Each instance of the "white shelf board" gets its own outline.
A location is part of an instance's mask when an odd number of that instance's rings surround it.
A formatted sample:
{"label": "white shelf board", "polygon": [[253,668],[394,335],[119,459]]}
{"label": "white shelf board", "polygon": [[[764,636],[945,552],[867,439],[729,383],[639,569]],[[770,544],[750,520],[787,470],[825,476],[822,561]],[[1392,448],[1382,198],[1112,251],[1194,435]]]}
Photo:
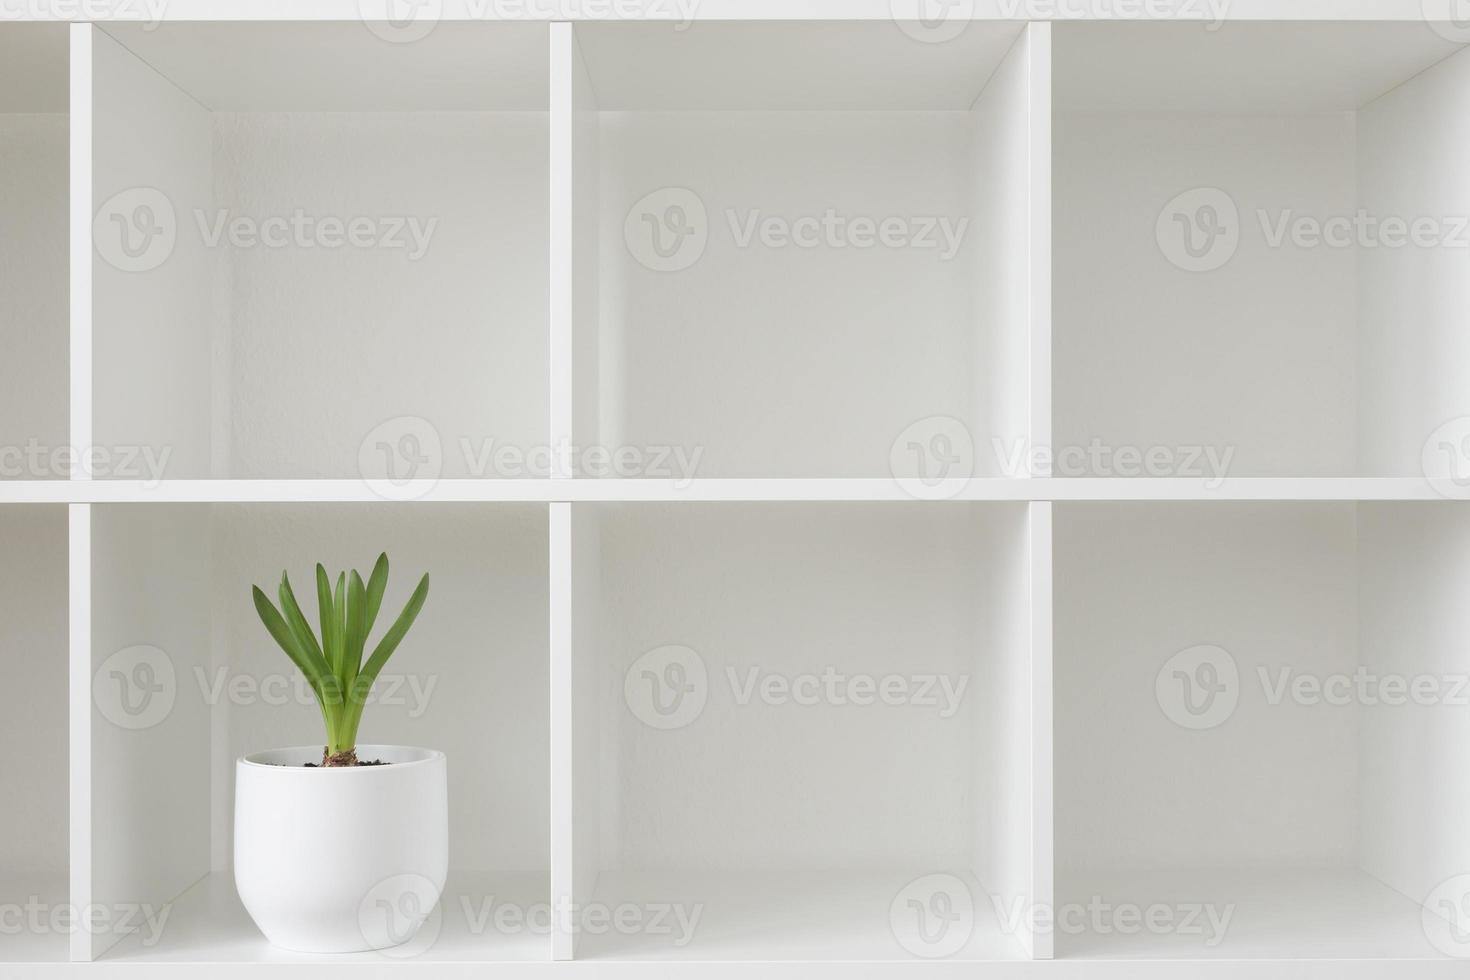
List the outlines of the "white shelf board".
{"label": "white shelf board", "polygon": [[1086,904],[1094,895],[1115,906],[1128,902],[1143,907],[1158,903],[1177,909],[1192,903],[1207,903],[1231,914],[1221,942],[1208,947],[1200,935],[1084,931],[1057,935],[1057,956],[1090,959],[1291,959],[1432,960],[1444,958],[1429,941],[1422,924],[1420,905],[1361,871],[1350,869],[1267,870],[1263,871],[1127,871],[1059,876],[1058,905]]}
{"label": "white shelf board", "polygon": [[391,44],[356,22],[279,25],[273,24],[118,24],[105,29],[108,34],[204,106],[214,112],[282,111],[547,110],[546,29],[543,25],[472,23],[429,32],[415,43]]}
{"label": "white shelf board", "polygon": [[[490,3],[485,0],[444,0],[423,7],[436,13],[438,22],[475,20],[682,21],[691,18],[706,20],[893,20],[894,10],[927,12],[916,0],[689,0],[525,0]],[[90,0],[80,6],[76,0],[29,0],[18,8],[23,19],[75,20],[82,16],[97,22],[157,19],[182,21],[355,20],[362,18],[385,19],[395,10],[389,0],[167,0]],[[1200,20],[1212,17],[1221,4],[1187,0],[1158,0],[1104,4],[1063,3],[1058,0],[975,0],[954,6],[978,20],[1071,20],[1082,10],[1088,18],[1125,21],[1183,19]],[[1243,20],[1368,20],[1423,21],[1426,7],[1420,0],[1339,0],[1333,4],[1315,0],[1235,0],[1227,5],[1229,18]]]}
{"label": "white shelf board", "polygon": [[[695,961],[919,961],[896,940],[889,908],[907,884],[929,872],[916,870],[909,872],[601,872],[594,892],[593,905],[614,908],[627,903],[644,909],[667,903],[682,906],[694,926],[688,943],[675,946],[674,935],[623,934],[610,930],[604,935],[581,934],[577,947],[578,960]],[[954,873],[967,883],[974,901],[975,925],[969,942],[950,959],[967,961],[1020,960],[1025,956],[1018,937],[1003,932],[983,887],[968,873]]]}
{"label": "white shelf board", "polygon": [[[388,497],[361,480],[167,480],[159,482],[62,480],[0,482],[0,504],[45,503],[263,503],[286,502],[361,503],[404,502],[603,502],[918,501],[895,481],[881,478],[722,478],[693,480],[453,479],[402,485]],[[1181,478],[973,479],[949,499],[959,501],[1413,501],[1470,500],[1470,487],[1460,497],[1448,498],[1422,477],[1265,477],[1227,479],[1222,482]]]}
{"label": "white shelf board", "polygon": [[1055,110],[1056,114],[1165,112],[1223,114],[1299,114],[1355,110],[1457,51],[1461,46],[1420,23],[1387,24],[1345,23],[1313,24],[1229,23],[1217,28],[1187,23],[1136,25],[1113,23],[1066,24],[1055,29]]}
{"label": "white shelf board", "polygon": [[947,44],[919,45],[912,36],[884,23],[768,23],[597,25],[579,31],[578,40],[602,110],[852,110],[969,109],[1022,30],[1020,24],[994,23],[972,25]]}
{"label": "white shelf board", "polygon": [[[0,964],[12,963],[59,963],[68,960],[69,932],[51,932],[51,910],[67,904],[67,873],[39,874],[12,874],[0,868],[0,907],[5,908],[7,921],[0,923]],[[43,925],[43,931],[37,932],[30,927],[33,917]],[[32,906],[40,910],[33,913]]]}
{"label": "white shelf board", "polygon": [[[493,962],[537,962],[549,959],[549,937],[543,928],[529,926],[513,927],[513,913],[505,913],[497,921],[497,912],[503,905],[523,911],[548,902],[549,876],[539,872],[451,872],[438,911],[427,920],[419,937],[405,948],[387,951],[327,955],[292,952],[269,946],[240,903],[232,874],[220,871],[204,877],[175,901],[158,941],[146,946],[144,933],[130,936],[105,953],[100,963],[331,964]],[[429,943],[419,941],[431,934],[436,937]]]}

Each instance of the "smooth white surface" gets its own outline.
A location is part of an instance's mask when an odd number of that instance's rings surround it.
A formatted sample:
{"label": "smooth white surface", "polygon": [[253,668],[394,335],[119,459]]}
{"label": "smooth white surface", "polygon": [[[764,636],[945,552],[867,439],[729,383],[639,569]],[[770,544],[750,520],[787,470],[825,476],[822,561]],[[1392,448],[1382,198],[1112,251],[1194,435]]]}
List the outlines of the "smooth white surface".
{"label": "smooth white surface", "polygon": [[[61,112],[0,112],[0,271],[0,351],[0,450],[4,455],[0,479],[66,478],[67,470],[57,452],[67,445],[68,393],[68,224],[68,120],[64,104]],[[39,466],[28,461],[33,446],[43,450]],[[64,48],[59,62],[65,70]]]}
{"label": "smooth white surface", "polygon": [[1198,23],[1063,23],[1055,25],[1057,111],[1123,113],[1143,111],[1243,115],[1274,113],[1293,115],[1358,109],[1453,52],[1460,47],[1422,23],[1266,23],[1232,22],[1217,26]]}
{"label": "smooth white surface", "polygon": [[588,24],[577,29],[601,107],[608,110],[813,109],[968,109],[1023,27],[1013,23],[973,24],[947,44],[925,44],[893,23],[815,22],[778,23]]}
{"label": "smooth white surface", "polygon": [[[1001,505],[975,508],[961,504],[905,508],[793,505],[608,507],[601,510],[600,732],[601,811],[579,809],[577,818],[600,823],[603,870],[774,871],[992,867],[1004,849],[1025,847],[1004,821],[987,818],[995,802],[978,774],[1027,764],[1029,744],[1009,730],[1004,741],[979,736],[981,682],[1004,660],[1028,657],[1007,628],[1009,610],[996,598],[976,604],[980,583],[1023,575],[1013,547],[1024,549],[1025,509]],[[684,726],[664,731],[644,723],[625,699],[625,674],[647,651],[672,644],[692,648],[706,667],[707,698],[701,713]],[[828,669],[847,677],[932,677],[933,704],[798,703],[741,694],[752,680],[819,674]],[[942,717],[938,683],[946,678],[960,693]]]}
{"label": "smooth white surface", "polygon": [[[1470,817],[1470,785],[1463,775],[1462,757],[1456,750],[1470,734],[1470,719],[1462,705],[1379,704],[1365,708],[1362,719],[1360,781],[1363,868],[1403,893],[1424,902],[1441,882],[1470,868],[1470,841],[1462,831]],[[1380,676],[1463,678],[1470,674],[1470,659],[1463,642],[1467,612],[1463,594],[1470,576],[1470,513],[1463,504],[1448,508],[1376,504],[1359,506],[1359,627],[1362,665]]]}
{"label": "smooth white surface", "polygon": [[311,973],[346,965],[359,969],[374,965],[387,971],[419,963],[535,962],[547,959],[546,931],[525,923],[525,912],[546,903],[547,890],[545,874],[522,872],[479,872],[451,869],[439,907],[429,918],[413,944],[395,949],[347,954],[315,954],[290,952],[267,944],[241,904],[230,873],[211,873],[181,896],[173,908],[160,941],[147,946],[144,932],[116,945],[91,969],[101,972],[110,964],[157,970],[176,965],[197,975],[201,963],[268,965],[273,976],[290,964],[306,964]]}
{"label": "smooth white surface", "polygon": [[[698,914],[691,941],[679,947],[674,941],[686,935],[677,927],[669,934],[620,934],[617,930],[582,937],[578,957],[590,963],[614,959],[659,963],[694,960],[764,961],[905,961],[908,969],[917,973],[932,964],[921,961],[899,943],[890,920],[890,904],[910,881],[936,870],[925,867],[907,871],[633,872],[606,872],[600,878],[594,902],[612,908],[628,903],[645,909],[658,905],[680,905],[689,919]],[[1019,941],[1003,930],[982,884],[966,871],[950,870],[970,890],[975,903],[974,928],[969,941],[951,960],[1017,960],[1024,956]]]}
{"label": "smooth white surface", "polygon": [[[463,480],[421,481],[405,484],[408,499],[387,501],[369,483],[358,480],[165,480],[156,484],[146,481],[33,481],[0,483],[0,503],[386,503],[410,509],[426,504],[484,502],[488,503],[715,501],[855,501],[919,503],[918,499],[894,479],[733,479],[699,480]],[[1156,501],[1305,500],[1439,502],[1470,499],[1470,487],[1450,499],[1424,478],[1289,477],[1209,479],[1068,478],[1064,479],[980,478],[958,485],[953,499],[963,501]]]}
{"label": "smooth white surface", "polygon": [[[986,362],[984,375],[971,368],[979,332],[973,294],[975,242],[985,233],[969,199],[976,167],[969,155],[974,120],[967,112],[729,112],[603,112],[599,151],[603,171],[600,286],[603,383],[600,441],[607,446],[675,447],[691,458],[700,450],[698,477],[887,476],[893,443],[908,426],[934,416],[959,418],[984,446],[993,424],[989,399],[977,403],[975,389],[989,390],[1003,365]],[[946,260],[947,247],[768,247],[758,236],[741,245],[753,219],[791,223],[822,217],[829,209],[842,220],[944,218],[956,230],[969,217],[955,253]],[[664,188],[684,188],[699,196],[706,214],[708,241],[700,258],[682,271],[654,271],[636,259],[625,239],[625,218],[644,196]],[[993,453],[978,450],[977,473],[994,473]]]}
{"label": "smooth white surface", "polygon": [[248,754],[237,763],[234,832],[236,885],[242,904],[272,945],[307,953],[348,953],[391,948],[413,941],[442,895],[449,859],[448,769],[444,753],[434,750],[357,743],[363,761],[382,761],[387,765],[347,769],[306,769],[304,764],[321,758],[313,745]]}
{"label": "smooth white surface", "polygon": [[547,97],[544,24],[460,23],[431,31],[409,43],[391,43],[398,34],[384,26],[385,39],[355,19],[339,23],[253,23],[113,24],[104,30],[213,112],[286,111],[545,110]]}
{"label": "smooth white surface", "polygon": [[[706,0],[699,4],[661,0],[638,0],[598,7],[570,0],[555,0],[542,4],[485,5],[476,0],[447,0],[431,9],[438,17],[433,23],[487,19],[512,21],[554,19],[604,21],[639,20],[684,22],[692,20],[798,20],[813,19],[891,21],[895,14],[893,0]],[[188,21],[353,20],[367,14],[377,19],[404,13],[382,0],[176,0],[166,5],[138,3],[134,0],[99,0],[87,9],[97,20],[137,21],[146,19]],[[1043,0],[1026,6],[1004,0],[977,0],[963,9],[978,20],[1013,20],[1030,14],[1041,20],[1075,20],[1081,16],[1122,21],[1186,19],[1210,21],[1220,8],[1190,0],[1164,0],[1146,5],[1088,8],[1083,11]],[[1235,0],[1226,11],[1232,18],[1271,20],[1391,20],[1421,23],[1426,16],[1423,0],[1344,0],[1326,7],[1318,0]],[[77,7],[66,0],[39,0],[25,8],[25,17],[41,19],[74,19]]]}
{"label": "smooth white surface", "polygon": [[[148,450],[167,465],[165,475],[178,478],[211,476],[211,399],[213,295],[220,258],[197,237],[184,233],[196,210],[208,210],[213,190],[210,116],[198,104],[100,30],[93,32],[92,120],[92,213],[103,213],[104,220],[92,252],[92,432],[95,444],[121,462],[123,455]],[[118,220],[153,215],[156,227],[167,227],[163,209],[148,189],[164,194],[173,211],[178,235],[167,259],[150,271],[129,271],[107,259],[121,256]],[[125,232],[132,247],[165,240],[141,236],[130,222]],[[114,195],[138,193],[121,201],[109,208]],[[93,223],[86,222],[86,235],[93,237]]]}
{"label": "smooth white surface", "polygon": [[586,816],[602,812],[603,692],[601,685],[604,619],[601,580],[601,522],[599,508],[589,506],[571,507],[571,578],[572,592],[570,612],[570,692],[573,724],[571,749],[573,861],[571,865],[571,896],[574,903],[584,906],[593,901],[602,860],[603,829],[599,822]]}
{"label": "smooth white surface", "polygon": [[[494,455],[508,445],[524,459],[546,445],[547,146],[544,90],[530,112],[449,112],[442,100],[414,98],[389,74],[350,107],[375,112],[206,112],[204,107],[258,106],[212,95],[208,83],[228,79],[236,58],[260,56],[259,71],[288,70],[270,63],[271,46],[291,34],[246,26],[246,39],[226,58],[189,45],[195,30],[230,41],[230,29],[204,26],[139,33],[145,63],[107,36],[97,42],[104,77],[98,88],[96,155],[98,201],[129,187],[155,188],[169,198],[177,237],[171,253],[154,270],[120,271],[99,255],[96,260],[97,440],[108,447],[143,445],[166,457],[170,477],[399,476],[408,471],[451,477],[530,475]],[[384,57],[407,47],[416,51],[401,73],[432,87],[468,84],[433,51],[378,41],[361,27],[328,29],[360,58]],[[376,247],[325,247],[313,232],[333,220],[348,226],[367,219]],[[525,40],[539,42],[524,68],[545,84],[545,29],[526,29]],[[301,218],[308,230],[267,246],[271,223]],[[306,98],[285,108],[346,108],[335,102]],[[281,61],[287,67],[305,59],[331,77],[304,49]],[[176,58],[191,62],[174,76],[188,93],[166,80]],[[240,221],[262,237],[239,236]],[[456,44],[461,62],[474,47]]]}
{"label": "smooth white surface", "polygon": [[[160,908],[210,868],[210,725],[207,705],[186,695],[199,667],[208,667],[210,640],[209,509],[201,504],[167,508],[94,507],[91,522],[91,652],[87,685],[91,710],[91,901],[112,908],[143,904]],[[112,930],[92,936],[94,956],[121,938]],[[146,661],[112,657],[137,646],[155,647]],[[164,664],[172,666],[175,684],[172,701]],[[152,675],[138,672],[138,666],[152,666]]]}
{"label": "smooth white surface", "polygon": [[[1352,248],[1271,247],[1256,214],[1350,215],[1354,208],[1354,124],[1348,115],[1229,117],[1148,114],[1058,116],[1055,129],[1054,449],[1063,465],[1054,474],[1078,476],[1062,453],[1087,449],[1094,439],[1112,452],[1167,447],[1182,468],[1185,447],[1206,447],[1221,457],[1233,451],[1226,476],[1344,476],[1354,474],[1356,421],[1356,257]],[[1170,263],[1155,236],[1155,220],[1174,196],[1197,187],[1219,188],[1232,197],[1239,212],[1240,244],[1228,263],[1210,272],[1189,272]],[[1085,475],[1119,475],[1114,471],[1087,459]]]}
{"label": "smooth white surface", "polygon": [[[1465,328],[1470,299],[1470,281],[1464,274],[1466,248],[1363,249],[1359,262],[1359,470],[1367,475],[1423,472],[1422,449],[1433,432],[1444,422],[1470,414],[1470,399],[1461,366],[1470,361],[1470,333]],[[1359,204],[1373,214],[1408,216],[1470,216],[1470,193],[1461,177],[1470,165],[1470,55],[1458,53],[1363,110],[1359,118],[1358,158]],[[1455,457],[1456,473],[1464,468],[1464,457]]]}
{"label": "smooth white surface", "polygon": [[61,24],[39,24],[13,23],[7,16],[7,23],[0,27],[0,114],[21,113],[65,113],[68,108],[68,27]]}
{"label": "smooth white surface", "polygon": [[[1058,955],[1073,959],[1249,960],[1286,958],[1298,961],[1298,971],[1310,960],[1336,960],[1334,970],[1346,970],[1351,959],[1437,960],[1463,970],[1463,963],[1446,959],[1429,942],[1422,926],[1420,906],[1358,870],[1272,868],[1247,870],[1179,869],[1156,871],[1134,869],[1091,875],[1058,877],[1059,902],[1085,906],[1091,902],[1184,910],[1187,906],[1212,905],[1218,922],[1230,915],[1221,942],[1208,946],[1207,939],[1217,935],[1206,913],[1200,913],[1198,933],[1155,934],[1141,929],[1131,935],[1118,928],[1075,927],[1089,921],[1085,915],[1057,936]],[[1377,975],[1403,975],[1417,964],[1397,962],[1390,966],[1379,962]],[[1174,969],[1198,975],[1195,963]],[[1234,969],[1248,976],[1251,967],[1236,962]]]}
{"label": "smooth white surface", "polygon": [[[980,472],[994,472],[1003,453],[995,452],[996,441],[1008,448],[1032,443],[1038,400],[1049,400],[1049,385],[1036,391],[1037,377],[1050,377],[1050,363],[1035,361],[1037,336],[1050,333],[1038,300],[1049,305],[1050,221],[1037,219],[1038,200],[1047,195],[1051,166],[1049,152],[1039,152],[1034,133],[1049,129],[1049,112],[1036,104],[1039,93],[1033,88],[1038,66],[1046,61],[1044,27],[1018,37],[972,106],[971,146],[974,233],[972,302],[973,344],[970,356],[975,417],[989,419],[989,427],[971,433],[975,452],[987,462]],[[1006,476],[1030,476],[1024,463]]]}
{"label": "smooth white surface", "polygon": [[[0,972],[4,972],[6,964],[40,963],[57,964],[68,961],[68,932],[50,929],[50,911],[63,906],[69,901],[66,871],[53,871],[45,873],[22,873],[6,870],[0,901],[8,909],[15,908],[19,914],[6,912],[10,919],[6,932],[0,935]],[[33,903],[39,903],[39,921],[46,926],[40,931],[30,930],[25,909]]]}
{"label": "smooth white surface", "polygon": [[[1269,701],[1259,670],[1274,684],[1284,668],[1294,677],[1351,674],[1357,664],[1354,506],[1350,504],[1175,504],[1055,505],[1056,856],[1059,875],[1068,869],[1131,867],[1145,868],[1355,866],[1359,839],[1358,716],[1351,706]],[[1239,705],[1221,726],[1196,732],[1168,718],[1155,694],[1155,676],[1176,652],[1202,644],[1222,646],[1235,660],[1239,674]]]}
{"label": "smooth white surface", "polygon": [[[1054,508],[1048,501],[1029,505],[1027,527],[1027,597],[1029,656],[1030,711],[1028,736],[1032,746],[1029,776],[1029,888],[1017,891],[1030,895],[1036,908],[1055,907],[1055,763]],[[1054,938],[1044,930],[1028,929],[1023,933],[1033,959],[1049,959],[1054,953]]]}
{"label": "smooth white surface", "polygon": [[[495,452],[508,445],[525,456],[547,443],[547,119],[543,113],[375,113],[217,114],[214,119],[215,208],[237,216],[290,215],[299,208],[314,216],[403,216],[431,234],[420,258],[409,248],[220,248],[229,279],[215,296],[229,322],[230,475],[237,477],[353,477],[367,475],[386,476],[385,450],[397,477],[407,473],[414,457],[428,460],[419,471],[447,477],[529,475],[496,468]],[[408,433],[420,437],[416,450],[401,441]],[[424,419],[439,445],[419,425],[404,419]]]}
{"label": "smooth white surface", "polygon": [[[95,28],[89,24],[72,24],[68,30],[69,57],[68,208],[68,356],[68,437],[70,446],[81,451],[93,444],[93,272],[94,250],[92,223],[94,210],[93,131],[94,104],[93,93]],[[73,479],[89,479],[86,467],[77,467],[68,475]]]}
{"label": "smooth white surface", "polygon": [[[969,544],[975,555],[969,582],[972,593],[976,648],[1003,651],[1003,655],[980,658],[975,672],[973,734],[976,820],[973,829],[974,872],[990,894],[1002,895],[1005,908],[1020,900],[1029,908],[1049,902],[1050,876],[1041,871],[1050,862],[1051,835],[1040,833],[1050,820],[1049,775],[1049,644],[1034,632],[1035,617],[1045,612],[1049,597],[1036,594],[1036,577],[1048,575],[1047,563],[1035,548],[1038,535],[1048,531],[1049,516],[1031,505],[998,525],[982,508],[972,511]],[[1037,948],[1039,940],[1023,922],[1015,940],[1028,953]],[[1038,712],[1038,702],[1044,697],[1048,711]]]}
{"label": "smooth white surface", "polygon": [[[70,900],[82,906],[90,904],[93,896],[92,729],[93,716],[91,599],[92,593],[91,506],[74,504],[67,507],[68,599],[67,645],[68,649],[68,864],[67,889]],[[83,963],[92,959],[94,953],[91,936],[77,931],[68,937],[68,960]]]}
{"label": "smooth white surface", "polygon": [[[68,857],[68,654],[67,513],[63,507],[22,506],[0,509],[0,552],[18,559],[0,564],[0,620],[6,627],[0,634],[0,656],[13,697],[0,716],[0,782],[5,789],[0,815],[0,904],[12,901],[21,880],[45,879],[64,896]],[[0,946],[0,960],[10,958],[7,950]]]}

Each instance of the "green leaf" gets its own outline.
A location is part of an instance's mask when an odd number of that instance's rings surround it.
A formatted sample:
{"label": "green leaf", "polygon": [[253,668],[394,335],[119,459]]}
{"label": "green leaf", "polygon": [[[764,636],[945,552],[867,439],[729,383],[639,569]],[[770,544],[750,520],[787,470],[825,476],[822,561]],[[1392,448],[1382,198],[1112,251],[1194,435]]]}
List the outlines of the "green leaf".
{"label": "green leaf", "polygon": [[359,572],[353,570],[347,592],[347,613],[345,650],[342,673],[343,688],[350,693],[355,690],[353,682],[358,675],[366,642],[366,623],[367,603],[365,586]]}
{"label": "green leaf", "polygon": [[335,674],[343,685],[343,689],[347,690],[346,665],[347,626],[346,603],[346,572],[339,574],[333,594],[333,620],[335,664]]}
{"label": "green leaf", "polygon": [[279,592],[284,619],[296,641],[298,650],[310,669],[302,668],[315,693],[324,706],[329,703],[328,690],[322,683],[322,676],[331,672],[315,636],[302,612],[291,587],[287,573],[283,571]]}
{"label": "green leaf", "polygon": [[333,628],[334,624],[332,597],[330,582],[326,571],[322,564],[316,564],[316,575],[319,613],[322,635],[322,649],[330,670],[335,675],[338,668],[336,653],[336,645]]}
{"label": "green leaf", "polygon": [[281,607],[285,619],[304,651],[313,653],[317,658],[323,657],[322,650],[296,599],[287,573],[283,571],[279,592]]}
{"label": "green leaf", "polygon": [[386,553],[381,553],[376,562],[366,587],[367,610],[363,634],[364,644],[374,625],[380,609],[388,578],[389,564]]}
{"label": "green leaf", "polygon": [[[252,585],[252,594],[258,615],[272,637],[313,686],[325,710],[331,703],[341,704],[341,688],[333,677],[323,671],[325,664],[320,658],[313,659],[310,651],[303,648],[286,620],[260,588]],[[336,702],[330,701],[335,696]]]}
{"label": "green leaf", "polygon": [[425,574],[399,617],[378,644],[373,653],[359,673],[349,694],[349,729],[354,739],[367,697],[375,680],[414,622],[425,603],[429,589],[430,577]]}

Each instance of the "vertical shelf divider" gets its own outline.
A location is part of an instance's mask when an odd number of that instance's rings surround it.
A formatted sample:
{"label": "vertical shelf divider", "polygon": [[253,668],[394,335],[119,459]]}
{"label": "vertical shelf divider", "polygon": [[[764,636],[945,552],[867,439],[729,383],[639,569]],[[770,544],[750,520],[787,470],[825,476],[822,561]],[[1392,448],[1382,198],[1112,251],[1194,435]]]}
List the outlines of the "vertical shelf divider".
{"label": "vertical shelf divider", "polygon": [[[1030,326],[1029,342],[1030,388],[1028,415],[1031,448],[1044,447],[1050,450],[1052,438],[1052,29],[1050,23],[1031,23],[1026,30],[1028,64],[1030,188],[1029,282]],[[1031,472],[1031,476],[1048,476],[1052,474]]]}
{"label": "vertical shelf divider", "polygon": [[[70,173],[69,238],[69,443],[77,452],[85,452],[92,442],[92,234],[92,51],[94,26],[79,22],[69,27],[69,158]],[[73,908],[87,908],[92,904],[91,715],[91,504],[68,504],[69,741],[69,902]],[[69,936],[69,958],[75,962],[88,962],[95,957],[91,933],[78,929]],[[86,467],[73,465],[68,475],[71,480],[91,479]]]}
{"label": "vertical shelf divider", "polygon": [[[1053,506],[1052,502],[1030,502],[1028,520],[1030,635],[1031,733],[1031,873],[1034,908],[1054,910],[1053,671]],[[1032,959],[1051,959],[1054,953],[1054,937],[1051,931],[1027,933],[1028,946]]]}
{"label": "vertical shelf divider", "polygon": [[[1028,410],[1031,447],[1052,448],[1052,24],[1045,22],[1028,24],[1025,35],[1027,45],[1030,177],[1030,399]],[[1032,864],[1033,902],[1037,908],[1054,910],[1053,612],[1053,504],[1033,501],[1029,506],[1028,531],[1031,627],[1032,743]],[[1051,959],[1054,953],[1054,932],[1030,933],[1029,950],[1034,959]],[[1030,472],[1031,477],[1052,475]]]}
{"label": "vertical shelf divider", "polygon": [[[69,902],[74,909],[88,909],[92,903],[92,777],[91,564],[91,504],[69,504],[68,509],[69,751]],[[86,929],[76,929],[69,937],[69,959],[74,962],[88,962],[94,958],[93,936]]]}
{"label": "vertical shelf divider", "polygon": [[[574,478],[573,450],[596,439],[597,412],[596,139],[595,101],[572,23],[554,23],[550,30],[550,431],[554,478]],[[583,533],[592,511],[563,501],[550,504],[551,648],[551,891],[553,912],[552,959],[569,960],[575,956],[575,912],[590,899],[596,871],[595,836],[585,832],[595,811],[586,802],[596,787],[586,776],[592,760],[579,748],[595,730],[581,712],[588,710],[595,665],[578,665],[578,615],[595,537]]]}
{"label": "vertical shelf divider", "polygon": [[555,960],[570,960],[574,953],[574,933],[564,912],[574,890],[574,846],[573,723],[571,617],[572,587],[572,504],[565,502],[550,503],[549,526],[549,553],[550,723],[550,890],[553,915],[551,957]]}

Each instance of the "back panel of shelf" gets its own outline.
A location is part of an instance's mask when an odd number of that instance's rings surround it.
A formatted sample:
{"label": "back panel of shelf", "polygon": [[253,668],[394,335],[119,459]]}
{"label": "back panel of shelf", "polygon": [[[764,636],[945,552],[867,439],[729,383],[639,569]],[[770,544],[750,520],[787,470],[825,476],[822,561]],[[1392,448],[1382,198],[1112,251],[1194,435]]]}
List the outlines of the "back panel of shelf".
{"label": "back panel of shelf", "polygon": [[[579,456],[582,476],[873,477],[956,466],[976,475],[995,475],[1030,432],[1030,363],[1039,270],[1031,246],[1045,164],[1032,137],[1050,107],[1037,93],[1037,64],[1047,55],[1045,32],[1012,24],[975,24],[953,46],[927,44],[890,24],[702,24],[678,32],[665,25],[578,25],[567,33],[567,65],[578,81],[565,109],[573,114],[564,255],[576,259],[568,347],[570,393],[562,404],[572,445],[628,451],[629,466]],[[681,470],[652,472],[671,451]],[[651,85],[647,79],[686,76],[687,85]],[[909,458],[911,444],[932,457]]]}
{"label": "back panel of shelf", "polygon": [[531,24],[449,24],[413,44],[392,43],[359,24],[168,24],[151,31],[120,24],[94,31],[92,194],[98,215],[93,337],[95,442],[103,448],[145,446],[154,456],[144,477],[387,478],[523,475],[490,472],[491,450],[508,446],[525,456],[546,443],[546,26]]}
{"label": "back panel of shelf", "polygon": [[65,24],[5,24],[0,27],[0,267],[6,271],[0,294],[0,394],[0,479],[65,479],[70,471],[68,424],[67,254],[68,228],[67,162],[68,158],[68,44]]}
{"label": "back panel of shelf", "polygon": [[556,811],[568,829],[557,852],[571,867],[559,880],[578,904],[674,902],[704,910],[705,928],[677,944],[667,935],[582,935],[575,946],[578,959],[823,959],[846,947],[850,956],[883,960],[932,955],[909,940],[907,898],[923,903],[938,889],[972,913],[953,954],[972,959],[1022,959],[1033,941],[995,913],[995,903],[1047,901],[1049,847],[1037,841],[1034,685],[1049,685],[1049,646],[1035,644],[1030,574],[1038,515],[1028,504],[894,506],[878,504],[572,505],[565,555],[569,642],[553,651],[568,671],[554,694],[565,700],[571,777]]}
{"label": "back panel of shelf", "polygon": [[[1467,784],[1452,748],[1465,737],[1464,690],[1470,664],[1456,638],[1463,615],[1454,600],[1470,573],[1466,506],[1460,503],[1191,503],[1058,504],[1056,526],[1057,908],[1158,908],[1168,926],[1128,932],[1109,919],[1075,918],[1057,937],[1059,956],[1189,958],[1440,957],[1454,952],[1449,923],[1434,906],[1447,889],[1464,888],[1469,857],[1458,829],[1470,808]],[[1191,929],[1181,918],[1196,909]]]}
{"label": "back panel of shelf", "polygon": [[1231,23],[1212,27],[1188,23],[1068,24],[1056,28],[1055,476],[1418,476],[1428,464],[1420,455],[1438,426],[1469,413],[1464,372],[1470,294],[1458,270],[1470,239],[1461,228],[1468,203],[1460,181],[1470,150],[1463,110],[1470,95],[1470,62],[1455,41],[1422,23]]}
{"label": "back panel of shelf", "polygon": [[67,601],[67,517],[65,507],[28,505],[0,508],[0,550],[10,558],[0,568],[0,658],[12,696],[0,716],[0,745],[4,746],[0,775],[7,790],[0,808],[0,903],[7,911],[6,929],[0,935],[0,962],[65,961],[68,949],[64,913],[68,902]]}

